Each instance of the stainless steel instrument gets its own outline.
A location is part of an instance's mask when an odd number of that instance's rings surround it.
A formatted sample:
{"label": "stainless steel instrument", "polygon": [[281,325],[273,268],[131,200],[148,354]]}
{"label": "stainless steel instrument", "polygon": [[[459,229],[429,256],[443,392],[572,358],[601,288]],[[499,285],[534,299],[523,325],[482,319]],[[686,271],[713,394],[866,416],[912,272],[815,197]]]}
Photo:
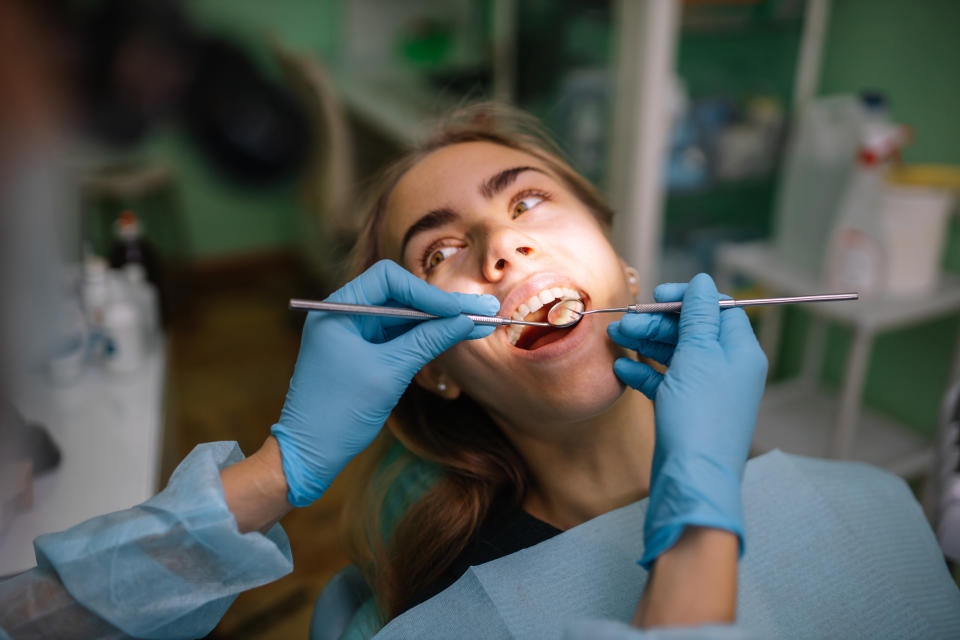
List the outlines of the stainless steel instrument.
{"label": "stainless steel instrument", "polygon": [[[405,318],[416,320],[435,319],[441,317],[414,309],[370,305],[363,305],[317,301],[301,299],[291,299],[289,303],[289,309],[306,310],[311,310],[358,315],[368,315]],[[514,320],[495,316],[487,316],[471,314],[463,314],[479,325],[512,325],[517,324],[527,326],[548,327],[553,326],[546,322],[530,322]]]}
{"label": "stainless steel instrument", "polygon": [[[575,299],[564,299],[553,305],[548,313],[548,321],[552,326],[561,327],[573,326],[584,316],[596,313],[656,313],[679,312],[683,302],[641,303],[615,308],[584,310],[583,302]],[[753,306],[855,300],[859,299],[859,293],[826,294],[788,297],[748,299],[737,300],[727,299],[721,299],[718,304],[721,309],[727,308]]]}
{"label": "stainless steel instrument", "polygon": [[[584,310],[582,300],[564,299],[555,303],[548,312],[548,322],[530,322],[499,317],[470,314],[463,314],[479,325],[515,325],[564,328],[573,326],[584,316],[596,313],[658,313],[679,312],[682,306],[682,302],[641,303],[615,308]],[[426,320],[441,317],[414,309],[369,305],[364,305],[297,299],[290,299],[288,308],[298,310],[319,311],[357,315],[368,315]],[[719,300],[720,309],[735,307],[854,300],[860,298],[858,293],[830,294],[787,297],[732,300]]]}

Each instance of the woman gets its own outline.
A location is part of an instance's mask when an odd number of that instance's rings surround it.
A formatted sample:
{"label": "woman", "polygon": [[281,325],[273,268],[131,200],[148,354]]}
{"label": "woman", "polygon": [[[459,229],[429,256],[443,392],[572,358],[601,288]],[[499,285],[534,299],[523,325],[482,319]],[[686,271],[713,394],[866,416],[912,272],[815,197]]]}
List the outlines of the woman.
{"label": "woman", "polygon": [[[370,444],[416,375],[418,384],[397,412],[396,430],[414,453],[442,462],[448,475],[404,516],[390,542],[394,549],[413,542],[424,560],[404,564],[388,552],[386,564],[365,566],[391,617],[455,579],[455,560],[495,510],[536,519],[546,531],[563,529],[651,493],[643,563],[656,566],[636,621],[643,625],[729,621],[733,618],[738,540],[741,534],[740,481],[766,364],[741,310],[719,313],[716,288],[706,275],[685,286],[659,287],[657,297],[685,301],[680,321],[664,316],[586,319],[572,330],[533,334],[477,327],[461,313],[528,315],[550,295],[579,295],[588,307],[620,305],[637,292],[629,271],[604,237],[610,216],[589,185],[554,156],[522,136],[497,136],[489,120],[462,130],[413,155],[388,178],[358,254],[368,260],[387,255],[411,269],[419,278],[389,261],[379,261],[330,297],[340,302],[409,305],[443,317],[410,326],[379,318],[310,314],[304,326],[300,352],[281,415],[261,449],[246,460],[231,443],[202,444],[178,467],[166,489],[143,505],[90,520],[67,531],[37,538],[38,568],[1,584],[0,635],[75,637],[194,637],[208,632],[240,591],[274,579],[291,570],[289,545],[276,522],[292,508],[318,499],[346,463]],[[671,366],[665,375],[623,356],[626,345]],[[624,391],[623,379],[658,400],[656,420],[649,400],[636,391]],[[472,339],[425,367],[440,354],[468,337]]]}
{"label": "woman", "polygon": [[[349,511],[346,521],[353,529],[354,559],[365,571],[383,612],[390,618],[449,586],[469,567],[537,543],[585,521],[648,495],[655,447],[653,398],[658,372],[629,358],[629,347],[666,364],[678,331],[674,317],[628,317],[617,323],[612,315],[593,315],[571,330],[501,329],[485,340],[460,343],[424,367],[406,392],[387,426],[414,457],[439,465],[439,478],[400,518],[387,536],[381,518],[385,480],[367,482],[363,507]],[[590,184],[571,169],[523,117],[479,107],[454,117],[436,136],[391,169],[375,198],[356,252],[356,273],[385,257],[443,290],[494,295],[500,302],[500,316],[543,321],[548,308],[560,297],[579,296],[589,308],[624,306],[638,295],[636,273],[618,257],[607,237],[613,215]],[[741,311],[724,317],[743,337],[737,364],[750,371],[736,401],[747,407],[737,428],[739,447],[728,466],[736,478],[745,460],[766,363]],[[727,546],[727,575],[735,566],[738,507],[700,520],[736,535],[711,533]],[[720,620],[732,617],[734,584],[727,582],[723,598],[713,594]],[[385,431],[370,473],[379,478],[393,439]],[[681,287],[663,287],[659,298],[679,299]],[[404,502],[393,490],[389,503]],[[625,388],[624,381],[648,393]]]}
{"label": "woman", "polygon": [[[729,622],[735,616],[738,558],[744,544],[741,481],[767,365],[742,310],[719,311],[714,283],[702,274],[686,285],[661,285],[655,298],[684,301],[680,316],[589,317],[572,330],[530,333],[475,327],[466,313],[535,317],[556,296],[579,295],[588,307],[620,306],[636,293],[630,273],[604,236],[610,216],[587,184],[553,155],[523,136],[496,134],[486,119],[456,130],[411,156],[388,176],[364,235],[361,265],[389,256],[374,264],[330,297],[336,302],[409,305],[442,317],[413,325],[377,318],[310,313],[282,414],[261,449],[245,460],[234,443],[201,444],[177,469],[165,490],[145,503],[35,540],[39,567],[0,584],[0,636],[21,637],[199,637],[210,631],[238,592],[278,578],[292,569],[289,545],[277,521],[293,507],[308,505],[321,496],[343,466],[372,442],[392,412],[391,429],[413,455],[438,464],[440,478],[418,499],[390,483],[389,438],[383,438],[370,483],[386,498],[368,499],[362,553],[357,556],[390,622],[385,638],[531,635],[497,627],[496,613],[455,585],[432,598],[468,565],[483,562],[589,520],[578,531],[596,534],[595,522],[637,523],[638,512],[615,508],[650,495],[642,515],[642,547],[613,564],[617,576],[592,573],[593,587],[536,590],[525,597],[555,617],[533,623],[555,622],[573,638],[637,638],[637,630],[578,618],[610,615],[608,607],[593,605],[568,613],[596,587],[644,586],[642,597],[629,596],[635,626],[687,626]],[[960,622],[960,601],[937,557],[931,533],[903,483],[873,471],[838,474],[839,465],[817,463],[815,473],[835,479],[828,494],[812,491],[810,479],[775,468],[789,486],[773,487],[771,508],[804,498],[804,512],[773,521],[776,544],[757,545],[781,561],[774,569],[744,562],[758,627],[787,637],[863,631],[860,635],[946,637]],[[844,580],[865,567],[873,582],[900,587],[880,594]],[[692,630],[686,637],[742,637],[741,628]],[[839,537],[848,542],[841,555],[822,552],[819,544]],[[856,512],[856,523],[833,527],[836,511]],[[871,614],[852,622],[840,600]],[[543,559],[548,568],[577,560],[561,554]],[[788,601],[773,605],[761,596],[786,590]],[[526,538],[499,546],[519,526]],[[897,563],[870,564],[895,550]],[[637,556],[650,575],[631,574]],[[669,369],[629,358],[632,351]],[[883,513],[896,514],[896,523],[878,522]],[[572,531],[543,542],[571,540]],[[472,613],[467,628],[459,612]]]}

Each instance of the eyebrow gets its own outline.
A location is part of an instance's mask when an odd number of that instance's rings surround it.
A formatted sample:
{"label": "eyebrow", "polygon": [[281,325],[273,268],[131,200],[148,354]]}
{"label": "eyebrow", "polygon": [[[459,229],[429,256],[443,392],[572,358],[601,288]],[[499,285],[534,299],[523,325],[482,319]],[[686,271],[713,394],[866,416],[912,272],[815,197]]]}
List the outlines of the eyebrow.
{"label": "eyebrow", "polygon": [[405,253],[406,246],[414,235],[433,229],[440,227],[455,221],[459,218],[458,214],[448,208],[441,208],[431,211],[423,216],[407,229],[404,235],[401,246],[401,256]]}
{"label": "eyebrow", "polygon": [[501,171],[492,176],[481,184],[479,189],[482,196],[489,200],[500,193],[516,180],[519,175],[526,171],[534,171],[546,175],[546,171],[530,166],[518,166]]}
{"label": "eyebrow", "polygon": [[[459,219],[459,215],[449,208],[444,207],[431,211],[423,216],[406,230],[401,245],[401,256],[405,253],[406,247],[412,238],[417,234],[449,224]],[[532,171],[548,175],[544,170],[530,166],[519,166],[500,171],[481,183],[479,190],[482,196],[488,200],[493,198],[513,183],[522,172]]]}

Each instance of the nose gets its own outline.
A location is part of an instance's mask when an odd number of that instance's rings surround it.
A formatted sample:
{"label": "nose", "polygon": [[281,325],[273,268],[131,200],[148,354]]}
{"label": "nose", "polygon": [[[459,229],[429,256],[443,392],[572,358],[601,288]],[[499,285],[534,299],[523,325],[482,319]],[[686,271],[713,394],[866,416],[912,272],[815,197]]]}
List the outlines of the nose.
{"label": "nose", "polygon": [[534,259],[539,255],[539,249],[532,238],[509,227],[503,227],[488,230],[482,268],[484,277],[489,281],[494,282],[501,280],[509,267],[514,266],[525,260]]}

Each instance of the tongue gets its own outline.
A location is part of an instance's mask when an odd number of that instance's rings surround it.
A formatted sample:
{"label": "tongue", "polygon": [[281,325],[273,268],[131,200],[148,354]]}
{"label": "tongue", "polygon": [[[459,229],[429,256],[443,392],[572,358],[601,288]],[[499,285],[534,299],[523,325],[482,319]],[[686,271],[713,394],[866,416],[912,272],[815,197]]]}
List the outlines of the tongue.
{"label": "tongue", "polygon": [[535,350],[561,339],[568,333],[566,330],[557,330],[551,329],[534,341],[528,348],[530,350]]}
{"label": "tongue", "polygon": [[[521,334],[516,344],[517,347],[528,350],[534,350],[563,338],[568,331],[549,327],[526,327]],[[534,312],[527,315],[524,320],[532,322],[546,322],[548,308],[553,304],[551,303]]]}
{"label": "tongue", "polygon": [[516,347],[528,350],[532,350],[550,343],[562,337],[563,331],[547,327],[528,327],[524,329],[516,343]]}

